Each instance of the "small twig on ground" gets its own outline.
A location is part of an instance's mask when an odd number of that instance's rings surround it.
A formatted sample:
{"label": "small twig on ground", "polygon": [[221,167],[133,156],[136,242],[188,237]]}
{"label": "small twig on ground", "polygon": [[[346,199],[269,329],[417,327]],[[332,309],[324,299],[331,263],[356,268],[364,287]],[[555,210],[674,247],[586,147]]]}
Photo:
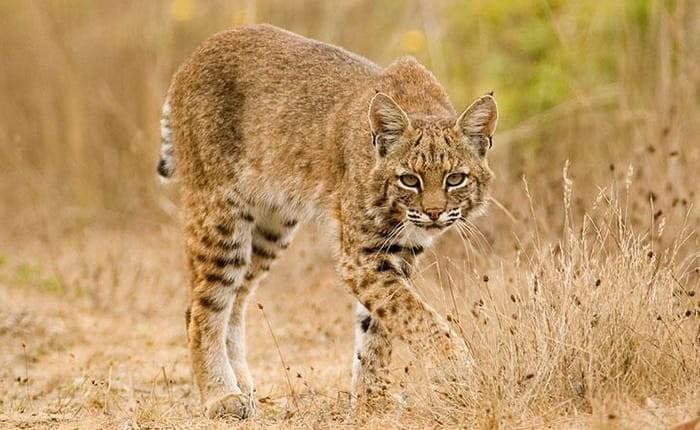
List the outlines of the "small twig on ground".
{"label": "small twig on ground", "polygon": [[20,378],[21,385],[24,385],[25,395],[27,402],[30,402],[28,387],[29,376],[28,375],[28,358],[26,344],[25,342],[22,342],[24,365],[25,375],[23,379]]}
{"label": "small twig on ground", "polygon": [[24,364],[25,376],[23,381],[25,385],[27,383],[29,379],[28,374],[28,357],[27,353],[26,344],[25,342],[22,342],[23,354]]}
{"label": "small twig on ground", "polygon": [[169,399],[172,403],[173,398],[172,387],[170,381],[167,376],[164,366],[161,366],[162,374],[163,374],[163,378],[167,388],[169,396]]}
{"label": "small twig on ground", "polygon": [[270,332],[281,362],[285,374],[289,389],[291,393],[293,402],[297,413],[300,411],[298,401],[297,395],[292,385],[288,367],[287,366],[275,335],[270,322],[264,310],[263,304],[258,303],[258,308],[261,312]]}

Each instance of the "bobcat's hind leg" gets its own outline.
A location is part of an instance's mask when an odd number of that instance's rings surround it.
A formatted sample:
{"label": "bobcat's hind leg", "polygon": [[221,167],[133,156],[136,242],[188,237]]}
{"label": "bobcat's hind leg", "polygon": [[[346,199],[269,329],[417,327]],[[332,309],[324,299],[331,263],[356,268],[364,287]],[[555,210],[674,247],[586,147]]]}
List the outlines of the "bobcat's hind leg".
{"label": "bobcat's hind leg", "polygon": [[252,231],[251,260],[247,268],[241,287],[237,290],[232,307],[226,344],[229,358],[241,391],[247,396],[251,411],[255,408],[254,389],[254,381],[247,362],[245,336],[245,316],[249,297],[269,270],[272,264],[282,251],[288,247],[297,224],[296,218],[267,207],[259,207],[254,213],[254,218]]}
{"label": "bobcat's hind leg", "polygon": [[188,337],[194,374],[208,417],[233,416],[244,419],[250,412],[246,396],[241,393],[236,376],[230,364],[226,348],[226,339],[230,315],[236,293],[241,287],[250,263],[252,228],[253,227],[251,209],[245,204],[212,192],[195,192],[185,193],[186,207],[186,248],[191,278],[191,298],[188,331]]}

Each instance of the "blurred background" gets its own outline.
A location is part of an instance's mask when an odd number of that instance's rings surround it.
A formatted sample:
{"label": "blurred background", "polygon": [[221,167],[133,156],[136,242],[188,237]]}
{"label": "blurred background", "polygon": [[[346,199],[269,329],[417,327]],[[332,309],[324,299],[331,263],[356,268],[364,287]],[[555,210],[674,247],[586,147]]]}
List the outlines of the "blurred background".
{"label": "blurred background", "polygon": [[[541,0],[483,1],[276,1],[129,1],[47,0],[43,1],[3,1],[0,6],[2,20],[0,54],[3,65],[0,71],[0,186],[2,201],[0,216],[17,223],[19,210],[51,207],[52,217],[74,216],[83,209],[159,213],[163,190],[154,180],[153,168],[158,150],[158,113],[172,73],[194,47],[214,32],[250,23],[269,22],[313,38],[340,45],[385,66],[400,55],[413,55],[430,68],[448,90],[458,111],[478,95],[495,90],[501,112],[494,167],[503,182],[526,175],[533,178],[545,170],[559,172],[566,157],[572,160],[575,172],[598,179],[607,178],[611,164],[626,163],[652,144],[662,157],[686,144],[697,143],[698,67],[700,27],[696,1],[619,0],[614,2]],[[677,159],[658,162],[691,163],[688,152]]]}
{"label": "blurred background", "polygon": [[[519,288],[528,289],[548,267],[541,255],[573,262],[572,239],[591,219],[602,220],[601,252],[571,271],[584,271],[586,282],[600,286],[602,273],[615,274],[619,266],[604,261],[619,254],[640,256],[629,272],[642,273],[659,250],[684,263],[671,271],[664,288],[694,292],[666,310],[697,319],[698,251],[700,155],[700,2],[689,0],[532,0],[344,1],[201,0],[103,1],[87,0],[0,0],[0,385],[11,388],[0,395],[0,417],[30,411],[83,417],[136,415],[135,421],[154,424],[169,418],[196,415],[196,394],[190,388],[182,316],[187,302],[176,185],[163,186],[156,180],[160,109],[173,72],[196,46],[214,32],[263,21],[354,51],[383,66],[404,55],[413,55],[435,73],[459,110],[481,94],[495,90],[501,117],[489,162],[496,175],[489,217],[477,221],[467,242],[453,231],[427,261],[422,283],[439,286],[426,294],[433,301],[444,301],[446,284],[462,291],[465,307],[516,302]],[[290,364],[301,369],[295,387],[315,393],[314,383],[342,391],[348,389],[352,301],[339,294],[321,228],[307,227],[257,299],[265,304]],[[613,385],[646,375],[631,397],[642,400],[659,385],[697,378],[698,350],[685,350],[676,344],[659,343],[680,355],[644,364],[646,371],[633,372],[615,348],[610,367],[588,380]],[[288,393],[275,349],[259,313],[254,312],[252,361],[263,394]],[[509,414],[537,414],[556,409],[546,401],[577,398],[577,411],[595,412],[608,392],[592,399],[562,379],[557,396],[540,392],[540,410],[522,400]],[[515,351],[489,360],[490,342],[507,334],[507,326],[482,335],[485,362],[502,363]],[[659,378],[650,377],[661,364],[671,366],[683,358],[691,366]],[[487,273],[503,296],[481,298],[477,285],[486,285]],[[533,314],[529,327],[534,334],[550,324]],[[518,378],[541,380],[512,363]],[[615,304],[617,291],[596,299]],[[666,341],[681,332],[667,326]],[[626,241],[629,226],[640,241]],[[318,318],[312,322],[303,316],[310,308]],[[569,363],[579,352],[571,351],[560,363]],[[555,386],[544,376],[539,387]],[[323,363],[308,371],[308,360]],[[173,407],[173,390],[182,402]],[[503,376],[494,367],[493,382]],[[333,418],[319,413],[319,423]],[[140,356],[145,344],[149,359]]]}

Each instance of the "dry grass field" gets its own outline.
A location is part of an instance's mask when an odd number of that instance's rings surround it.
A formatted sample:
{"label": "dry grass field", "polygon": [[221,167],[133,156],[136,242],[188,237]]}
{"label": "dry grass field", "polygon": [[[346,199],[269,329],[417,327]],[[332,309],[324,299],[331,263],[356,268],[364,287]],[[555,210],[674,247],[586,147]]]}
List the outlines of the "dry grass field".
{"label": "dry grass field", "polygon": [[[267,427],[280,428],[538,428],[665,429],[700,416],[700,95],[700,3],[689,0],[662,1],[570,2],[548,0],[486,1],[193,1],[4,0],[0,8],[0,428],[114,429]],[[156,179],[159,108],[173,70],[200,41],[216,31],[251,22],[269,22],[355,51],[383,65],[402,54],[413,54],[435,71],[458,106],[493,88],[501,103],[501,121],[490,163],[497,176],[489,213],[468,230],[450,232],[425,259],[414,283],[422,295],[450,319],[472,350],[474,365],[455,370],[462,378],[435,383],[421,359],[400,348],[395,363],[393,391],[404,400],[392,409],[354,415],[349,406],[353,302],[336,281],[325,225],[306,226],[254,298],[249,313],[249,360],[258,385],[259,415],[244,423],[203,419],[191,377],[184,325],[187,291],[176,185],[161,186]]]}

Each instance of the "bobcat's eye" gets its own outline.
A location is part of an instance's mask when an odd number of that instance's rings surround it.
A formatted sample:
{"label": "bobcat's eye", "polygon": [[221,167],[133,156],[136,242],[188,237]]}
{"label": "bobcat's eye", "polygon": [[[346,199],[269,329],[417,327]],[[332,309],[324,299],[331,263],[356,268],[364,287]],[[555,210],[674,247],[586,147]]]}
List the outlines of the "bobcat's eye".
{"label": "bobcat's eye", "polygon": [[446,177],[445,182],[447,187],[458,187],[464,184],[467,178],[467,175],[463,173],[451,173]]}
{"label": "bobcat's eye", "polygon": [[402,185],[407,188],[415,189],[419,189],[420,182],[419,178],[415,175],[411,174],[404,174],[399,176],[399,180],[401,184]]}

